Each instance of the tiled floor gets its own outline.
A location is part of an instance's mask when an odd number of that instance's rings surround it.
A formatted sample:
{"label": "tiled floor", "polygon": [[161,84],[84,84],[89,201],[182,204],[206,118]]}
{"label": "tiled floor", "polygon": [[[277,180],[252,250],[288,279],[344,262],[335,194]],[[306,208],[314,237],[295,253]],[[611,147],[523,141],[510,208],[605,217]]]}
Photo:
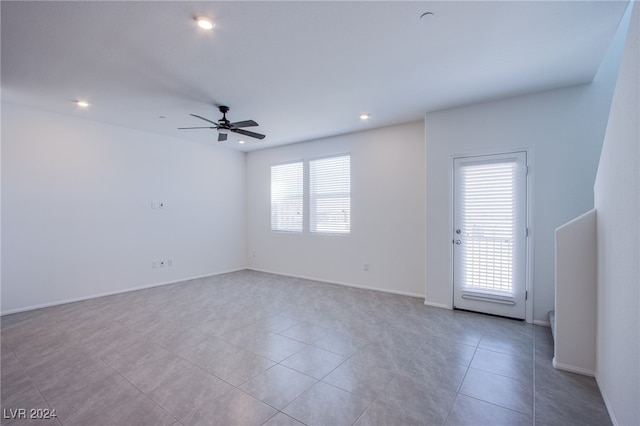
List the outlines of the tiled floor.
{"label": "tiled floor", "polygon": [[[472,313],[429,308],[418,299],[248,271],[241,272],[1,317],[1,374],[2,424],[125,425],[395,425],[610,425],[602,399],[594,379],[555,370],[551,365],[552,341],[548,328]],[[55,409],[57,417],[49,421],[11,419],[19,408],[30,409]]]}

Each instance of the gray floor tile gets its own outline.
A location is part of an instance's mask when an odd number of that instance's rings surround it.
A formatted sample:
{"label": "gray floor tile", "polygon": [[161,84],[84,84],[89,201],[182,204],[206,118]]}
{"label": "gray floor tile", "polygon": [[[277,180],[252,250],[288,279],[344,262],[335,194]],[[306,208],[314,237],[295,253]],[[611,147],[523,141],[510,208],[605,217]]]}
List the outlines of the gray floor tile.
{"label": "gray floor tile", "polygon": [[[432,357],[429,352],[419,351],[414,354],[412,359],[399,371],[399,375],[420,380],[436,388],[444,389],[455,392],[458,390],[467,371],[467,366],[455,362],[450,360],[441,360],[437,357]],[[457,358],[452,357],[453,361]]]}
{"label": "gray floor tile", "polygon": [[577,393],[571,390],[565,388],[543,387],[538,387],[535,396],[535,413],[536,421],[543,421],[549,424],[563,425],[584,425],[589,424],[606,426],[611,424],[606,407],[598,393],[585,394],[584,392]]}
{"label": "gray floor tile", "polygon": [[[262,424],[275,425],[324,424],[395,425],[442,424],[449,406],[448,424],[485,424],[594,425],[611,424],[595,379],[552,368],[553,340],[548,328],[492,316],[427,307],[420,299],[252,271],[237,272],[4,316],[0,318],[1,406],[55,407],[59,417],[52,424],[175,424]],[[30,424],[23,421],[0,419],[3,424]]]}
{"label": "gray floor tile", "polygon": [[346,361],[324,378],[323,381],[332,385],[369,400],[375,399],[379,394],[396,375],[398,370],[387,365],[364,360],[351,358]]}
{"label": "gray floor tile", "polygon": [[232,344],[215,338],[211,338],[196,345],[179,349],[176,353],[180,356],[208,371],[213,372],[219,362],[232,357],[242,349]]}
{"label": "gray floor tile", "polygon": [[52,407],[56,408],[61,416],[74,410],[78,404],[86,404],[85,396],[110,383],[121,383],[123,379],[113,369],[103,362],[86,356],[81,353],[74,355],[70,353],[50,360],[43,364],[36,365],[28,369],[30,376],[42,395]]}
{"label": "gray floor tile", "polygon": [[320,348],[346,357],[350,356],[370,342],[365,339],[350,335],[350,334],[334,330],[314,342],[313,345]]}
{"label": "gray floor tile", "polygon": [[316,379],[280,365],[276,365],[244,383],[240,389],[260,400],[277,409],[282,409],[301,394],[316,383]]}
{"label": "gray floor tile", "polygon": [[549,388],[570,389],[575,392],[584,395],[592,397],[601,398],[597,384],[594,378],[560,370],[553,367],[551,359],[546,360],[540,359],[536,359],[535,366],[535,382],[536,388]]}
{"label": "gray floor tile", "polygon": [[158,323],[148,330],[142,335],[149,340],[171,351],[175,351],[182,348],[195,345],[201,342],[206,338],[205,334],[193,328],[163,323]]}
{"label": "gray floor tile", "polygon": [[526,382],[472,368],[469,368],[461,387],[459,393],[478,399],[532,416],[533,414],[533,386]]}
{"label": "gray floor tile", "polygon": [[275,362],[280,362],[295,354],[308,346],[308,345],[293,339],[279,335],[272,335],[259,342],[249,347],[249,350]]}
{"label": "gray floor tile", "polygon": [[415,353],[416,356],[421,355],[425,359],[431,360],[431,362],[440,364],[453,363],[469,366],[476,350],[476,346],[467,345],[451,339],[441,338],[443,339],[429,339]]}
{"label": "gray floor tile", "polygon": [[[7,376],[16,372],[25,370],[23,366],[13,352],[8,347],[4,348],[4,346],[0,351],[0,377],[2,381],[6,380]],[[10,383],[9,381],[6,383]]]}
{"label": "gray floor tile", "polygon": [[532,359],[528,357],[523,357],[513,354],[496,352],[478,348],[470,365],[473,368],[482,370],[513,378],[533,384],[533,378],[534,372]]}
{"label": "gray floor tile", "polygon": [[445,423],[446,426],[474,426],[481,425],[504,426],[532,426],[532,417],[519,412],[511,410],[473,398],[459,394],[456,399]]}
{"label": "gray floor tile", "polygon": [[50,308],[48,309],[42,309],[27,311],[11,314],[5,315],[0,318],[0,329],[2,330],[3,334],[11,328],[17,324],[22,323],[29,320],[42,322],[43,323],[51,323],[52,317],[50,311],[49,313]]}
{"label": "gray floor tile", "polygon": [[281,412],[280,412],[267,421],[263,426],[304,426],[304,424]]}
{"label": "gray floor tile", "polygon": [[281,364],[308,375],[316,378],[321,379],[331,372],[346,360],[346,357],[321,349],[312,346],[308,346],[281,362]]}
{"label": "gray floor tile", "polygon": [[127,379],[157,404],[177,419],[187,416],[233,389],[231,385],[206,372],[183,359],[173,355],[170,355],[143,365],[127,375]]}
{"label": "gray floor tile", "polygon": [[287,406],[283,411],[286,414],[309,426],[322,425],[332,425],[337,426],[353,424],[368,406],[370,401],[367,400],[322,382],[319,382]]}
{"label": "gray floor tile", "polygon": [[119,375],[107,375],[95,376],[90,380],[67,379],[70,386],[64,388],[56,387],[43,394],[53,409],[55,408],[62,424],[118,424],[118,420],[124,423],[133,424],[125,421],[126,416],[120,417],[123,412],[131,410],[132,415],[135,410],[132,404],[141,405],[151,409],[155,413],[153,417],[160,424],[169,424],[175,420],[144,396],[141,392]]}
{"label": "gray floor tile", "polygon": [[156,426],[169,425],[175,423],[176,419],[132,387],[123,386],[115,388],[105,387],[95,393],[87,394],[91,397],[86,399],[85,403],[76,408],[70,416],[61,420],[64,425],[72,425],[84,426],[89,424],[98,426],[102,425],[107,426],[117,425],[126,426]]}
{"label": "gray floor tile", "polygon": [[354,425],[357,426],[396,426],[400,425],[405,426],[413,426],[434,425],[439,423],[434,422],[430,422],[422,416],[415,417],[413,413],[408,413],[402,410],[398,410],[397,408],[388,406],[383,402],[375,400],[359,418]]}
{"label": "gray floor tile", "polygon": [[202,406],[197,410],[179,421],[185,426],[197,426],[201,425],[206,426],[215,425],[236,426],[260,426],[275,415],[278,411],[237,389],[233,389],[222,397],[215,400],[208,404]]}
{"label": "gray floor tile", "polygon": [[290,328],[300,324],[300,322],[287,318],[283,316],[271,314],[268,314],[263,316],[251,325],[262,328],[273,333],[280,333]]}
{"label": "gray floor tile", "polygon": [[294,339],[307,344],[312,344],[316,341],[321,339],[329,333],[329,330],[309,323],[302,323],[287,329],[279,334],[286,337]]}
{"label": "gray floor tile", "polygon": [[57,418],[45,419],[31,419],[29,415],[31,409],[44,409],[51,410],[51,408],[43,398],[37,388],[30,379],[25,370],[15,370],[11,373],[3,374],[0,402],[2,409],[1,425],[28,424],[59,424]]}
{"label": "gray floor tile", "polygon": [[387,407],[390,412],[397,413],[401,413],[424,424],[441,424],[443,423],[456,395],[455,391],[450,391],[416,377],[408,377],[400,375],[393,379],[380,395],[377,402]]}
{"label": "gray floor tile", "polygon": [[479,348],[486,349],[497,352],[518,355],[522,357],[528,357],[532,359],[533,355],[533,337],[519,333],[499,333],[492,332],[490,333],[484,333],[478,345]]}
{"label": "gray floor tile", "polygon": [[140,366],[168,355],[169,351],[154,343],[140,339],[136,339],[127,346],[117,350],[111,350],[101,356],[101,359],[111,366],[115,370],[121,374],[125,375],[131,372]]}
{"label": "gray floor tile", "polygon": [[414,352],[405,346],[400,346],[392,344],[383,344],[379,342],[377,342],[367,344],[348,359],[351,361],[382,367],[396,371],[403,367],[409,360],[412,356]]}
{"label": "gray floor tile", "polygon": [[208,365],[207,370],[227,382],[234,386],[239,386],[246,381],[256,376],[274,365],[274,362],[241,348],[230,357],[222,357],[215,362]]}
{"label": "gray floor tile", "polygon": [[250,324],[236,330],[231,331],[217,337],[222,340],[223,340],[246,349],[254,346],[262,342],[270,336],[275,335],[269,331],[254,324]]}

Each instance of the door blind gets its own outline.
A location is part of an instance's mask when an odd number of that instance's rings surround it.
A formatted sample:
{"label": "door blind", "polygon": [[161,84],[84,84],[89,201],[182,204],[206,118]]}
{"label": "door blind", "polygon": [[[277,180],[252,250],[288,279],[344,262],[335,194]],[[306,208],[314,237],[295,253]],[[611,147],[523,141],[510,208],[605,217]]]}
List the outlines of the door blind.
{"label": "door blind", "polygon": [[489,162],[478,161],[461,164],[460,211],[460,225],[463,239],[462,250],[463,279],[464,287],[471,290],[512,293],[514,276],[517,276],[519,264],[514,257],[515,244],[525,218],[520,216],[516,208],[517,198],[523,195],[517,193],[517,180],[523,178],[525,174],[519,173],[520,167],[515,158]]}

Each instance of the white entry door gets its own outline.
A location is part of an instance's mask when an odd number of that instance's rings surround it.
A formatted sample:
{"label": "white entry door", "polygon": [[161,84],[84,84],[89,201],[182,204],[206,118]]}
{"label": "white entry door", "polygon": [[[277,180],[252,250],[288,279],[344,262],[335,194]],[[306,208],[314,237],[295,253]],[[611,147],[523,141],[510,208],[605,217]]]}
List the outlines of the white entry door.
{"label": "white entry door", "polygon": [[454,159],[454,210],[452,239],[453,251],[454,307],[457,308],[521,319],[525,319],[527,243],[527,161],[525,151],[495,155],[458,158]]}

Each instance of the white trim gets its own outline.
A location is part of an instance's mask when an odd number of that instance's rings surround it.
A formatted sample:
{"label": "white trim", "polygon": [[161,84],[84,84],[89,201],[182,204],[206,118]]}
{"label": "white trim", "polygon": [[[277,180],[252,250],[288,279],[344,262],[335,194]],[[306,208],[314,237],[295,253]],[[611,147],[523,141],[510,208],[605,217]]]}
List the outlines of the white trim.
{"label": "white trim", "polygon": [[535,173],[535,151],[534,147],[523,148],[527,156],[527,174],[526,178],[527,196],[527,228],[528,232],[526,246],[527,253],[526,278],[526,285],[527,297],[525,301],[525,321],[528,323],[536,323],[534,319],[534,297],[535,293],[533,284],[534,280],[534,223],[533,219],[534,205],[534,181],[533,177]]}
{"label": "white trim", "polygon": [[405,296],[420,298],[424,299],[424,294],[420,294],[408,292],[398,291],[387,289],[361,285],[347,282],[327,280],[328,279],[291,274],[268,270],[251,267],[245,269],[266,273],[284,276],[309,280],[332,284],[361,289],[377,291],[385,293],[394,294]]}
{"label": "white trim", "polygon": [[579,374],[592,377],[595,377],[595,371],[562,363],[556,361],[554,356],[552,364],[555,369],[561,370]]}
{"label": "white trim", "polygon": [[0,316],[29,311],[44,308],[76,302],[88,300],[102,297],[125,293],[161,286],[179,283],[192,280],[206,278],[249,269],[244,267],[241,268],[217,272],[215,273],[197,276],[183,278],[176,280],[157,283],[134,287],[116,291],[100,293],[92,295],[52,302],[19,308],[0,313]]}
{"label": "white trim", "polygon": [[[547,327],[551,327],[551,325],[549,321],[539,320],[534,320],[533,323],[535,325]],[[529,322],[528,320],[527,322]]]}
{"label": "white trim", "polygon": [[595,377],[595,379],[599,390],[608,412],[609,418],[610,416],[611,421],[614,426],[618,426],[619,424],[615,417],[615,412],[604,390],[600,383],[599,376],[596,372]]}
{"label": "white trim", "polygon": [[424,301],[424,305],[433,307],[438,308],[446,309],[448,310],[452,310],[452,307],[445,304],[438,303],[434,302],[430,302],[426,300]]}

